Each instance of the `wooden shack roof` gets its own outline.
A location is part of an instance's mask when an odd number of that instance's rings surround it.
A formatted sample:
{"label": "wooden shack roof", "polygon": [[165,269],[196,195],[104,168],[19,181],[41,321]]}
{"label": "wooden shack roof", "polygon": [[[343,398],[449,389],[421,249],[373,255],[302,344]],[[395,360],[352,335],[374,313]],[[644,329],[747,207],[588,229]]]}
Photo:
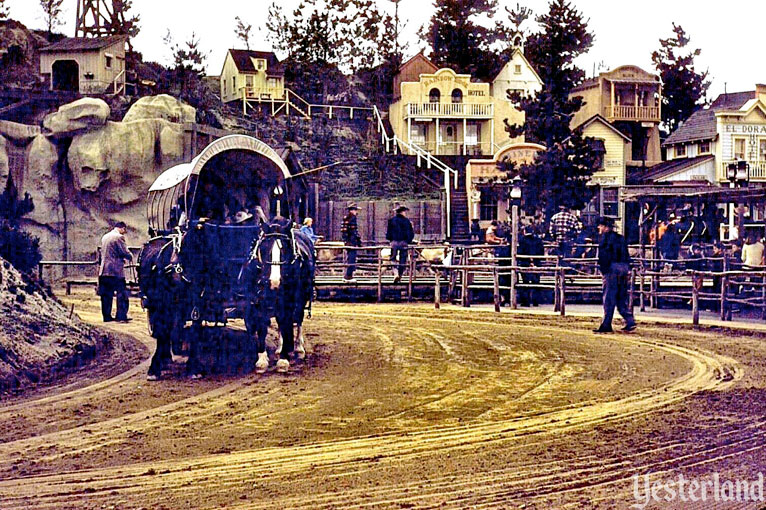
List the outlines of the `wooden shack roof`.
{"label": "wooden shack roof", "polygon": [[123,43],[127,40],[126,36],[117,35],[115,36],[92,38],[77,37],[75,38],[66,38],[52,45],[40,49],[40,52],[61,52],[84,51],[96,51],[119,43]]}

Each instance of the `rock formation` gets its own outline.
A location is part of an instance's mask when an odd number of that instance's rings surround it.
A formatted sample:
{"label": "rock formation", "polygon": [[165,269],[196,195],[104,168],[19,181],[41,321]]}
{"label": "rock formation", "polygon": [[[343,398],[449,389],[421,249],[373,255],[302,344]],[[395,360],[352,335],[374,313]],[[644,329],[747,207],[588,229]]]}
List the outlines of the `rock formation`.
{"label": "rock formation", "polygon": [[176,123],[191,123],[195,122],[196,116],[196,110],[192,107],[167,94],[162,94],[157,96],[143,97],[134,103],[124,117],[122,122],[128,122],[143,119],[162,119]]}
{"label": "rock formation", "polygon": [[70,137],[82,132],[99,128],[104,126],[110,114],[110,108],[103,100],[92,98],[83,98],[71,103],[60,107],[57,112],[47,115],[42,123],[47,135],[56,138]]}
{"label": "rock formation", "polygon": [[195,109],[169,96],[141,99],[132,107],[122,122],[107,122],[110,113],[108,105],[100,99],[86,98],[64,106],[44,119],[42,133],[36,128],[0,121],[0,183],[4,183],[9,172],[6,145],[12,142],[18,146],[26,146],[26,163],[19,180],[22,192],[30,192],[36,209],[24,219],[25,228],[40,238],[44,257],[52,259],[86,260],[92,258],[102,234],[118,219],[129,225],[128,244],[139,245],[145,240],[147,227],[145,198],[150,184],[163,170],[182,161],[185,153],[185,134],[182,122],[194,122]]}

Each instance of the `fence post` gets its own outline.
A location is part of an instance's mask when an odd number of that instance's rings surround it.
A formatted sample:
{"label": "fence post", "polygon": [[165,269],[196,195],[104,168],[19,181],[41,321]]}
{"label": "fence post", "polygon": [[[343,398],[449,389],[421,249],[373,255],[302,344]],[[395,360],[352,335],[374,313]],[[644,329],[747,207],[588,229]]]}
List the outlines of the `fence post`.
{"label": "fence post", "polygon": [[693,270],[692,275],[692,322],[695,327],[699,327],[699,289],[696,283],[697,276],[697,272]]}
{"label": "fence post", "polygon": [[766,321],[766,275],[762,273],[761,280],[761,304],[760,302],[761,310],[761,319]]}
{"label": "fence post", "polygon": [[461,299],[462,303],[461,303],[463,307],[470,307],[470,300],[468,294],[469,290],[468,289],[468,276],[469,274],[467,269],[463,267],[461,275],[462,279],[461,284]]}
{"label": "fence post", "polygon": [[720,320],[725,321],[727,316],[728,307],[727,302],[728,289],[729,283],[728,274],[724,273],[721,278],[721,282],[720,313]]}
{"label": "fence post", "polygon": [[501,312],[500,305],[500,299],[499,278],[498,269],[495,265],[493,268],[493,296],[494,306],[495,312]]}
{"label": "fence post", "polygon": [[435,272],[435,278],[434,301],[434,305],[435,309],[440,309],[440,298],[441,300],[440,291],[441,284],[440,279],[440,271],[437,269]]}
{"label": "fence post", "polygon": [[635,289],[636,268],[631,268],[630,274],[629,293],[629,304],[628,302],[629,309],[632,313],[634,305],[635,297],[634,299]]}
{"label": "fence post", "polygon": [[645,265],[643,260],[639,269],[640,271],[640,279],[639,284],[640,292],[639,290],[640,311],[644,313],[645,309]]}
{"label": "fence post", "polygon": [[377,302],[383,302],[383,286],[382,282],[383,270],[383,266],[382,249],[378,247],[377,252]]}
{"label": "fence post", "polygon": [[565,316],[566,306],[565,296],[566,288],[566,268],[561,268],[560,271],[560,312],[561,316]]}
{"label": "fence post", "polygon": [[515,266],[512,266],[511,269],[510,291],[511,309],[518,309],[518,302],[517,295],[516,282],[518,275],[518,273]]}
{"label": "fence post", "polygon": [[559,271],[558,266],[554,272],[554,312],[560,312],[560,284]]}
{"label": "fence post", "polygon": [[409,247],[407,249],[409,269],[408,290],[408,301],[411,302],[413,301],[413,290],[414,280],[416,268],[416,262],[417,250],[413,248]]}

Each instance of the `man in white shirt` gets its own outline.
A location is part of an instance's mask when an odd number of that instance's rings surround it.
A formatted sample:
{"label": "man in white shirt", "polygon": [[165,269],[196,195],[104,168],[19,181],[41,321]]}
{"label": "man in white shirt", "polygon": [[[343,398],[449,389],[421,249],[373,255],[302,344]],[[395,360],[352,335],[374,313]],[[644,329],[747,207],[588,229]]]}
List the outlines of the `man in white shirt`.
{"label": "man in white shirt", "polygon": [[764,245],[761,241],[757,239],[755,235],[752,234],[747,237],[747,241],[742,250],[741,260],[745,266],[751,267],[764,266]]}

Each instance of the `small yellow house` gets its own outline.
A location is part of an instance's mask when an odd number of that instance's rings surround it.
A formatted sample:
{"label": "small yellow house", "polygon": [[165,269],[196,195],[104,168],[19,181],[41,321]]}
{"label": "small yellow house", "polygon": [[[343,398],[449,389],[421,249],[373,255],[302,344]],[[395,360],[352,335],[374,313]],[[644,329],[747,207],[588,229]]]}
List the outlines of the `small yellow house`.
{"label": "small yellow house", "polygon": [[395,135],[408,143],[419,146],[435,155],[492,155],[502,146],[510,141],[504,127],[504,119],[520,124],[524,122],[524,114],[514,108],[510,101],[492,97],[490,83],[473,82],[470,75],[456,73],[450,69],[443,68],[433,73],[421,73],[418,81],[400,83],[396,101],[389,107],[389,116]]}
{"label": "small yellow house", "polygon": [[620,188],[626,184],[626,165],[631,151],[631,140],[603,117],[597,113],[578,127],[584,138],[589,138],[594,152],[598,155],[598,168],[591,177],[591,184],[599,186],[598,194],[583,212],[584,215],[601,216],[607,216],[615,219],[619,228],[620,219],[624,217],[624,206],[619,199]]}
{"label": "small yellow house", "polygon": [[284,68],[273,52],[246,50],[229,49],[224,62],[220,77],[220,94],[223,102],[250,100],[276,100],[283,101],[285,97],[284,76]]}
{"label": "small yellow house", "polygon": [[515,48],[512,52],[508,61],[500,70],[492,81],[491,86],[491,94],[497,100],[508,100],[508,92],[517,92],[523,97],[533,96],[539,92],[542,88],[542,81],[538,74],[525,57],[521,48]]}
{"label": "small yellow house", "polygon": [[86,94],[123,93],[125,89],[125,56],[126,36],[110,36],[94,38],[66,38],[40,50],[40,73],[49,84],[50,90],[60,90]]}

